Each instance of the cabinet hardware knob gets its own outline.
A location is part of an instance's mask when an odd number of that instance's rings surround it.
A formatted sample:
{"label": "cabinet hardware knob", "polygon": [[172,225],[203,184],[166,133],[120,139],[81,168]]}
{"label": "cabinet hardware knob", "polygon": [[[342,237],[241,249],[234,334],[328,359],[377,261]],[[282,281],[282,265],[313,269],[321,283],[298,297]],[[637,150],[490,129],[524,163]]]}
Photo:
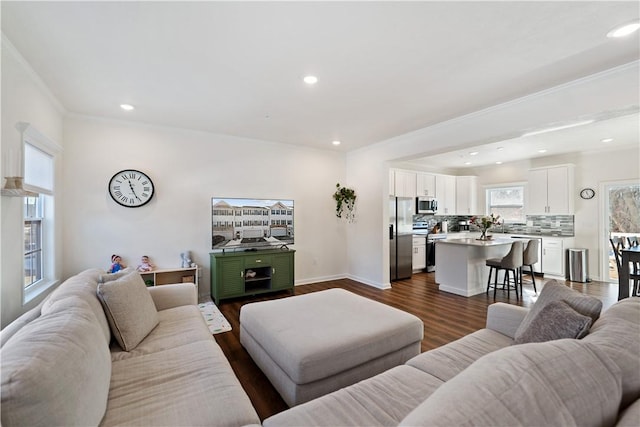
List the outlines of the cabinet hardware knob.
{"label": "cabinet hardware knob", "polygon": [[263,261],[259,259],[256,259],[255,261],[256,263],[260,263]]}

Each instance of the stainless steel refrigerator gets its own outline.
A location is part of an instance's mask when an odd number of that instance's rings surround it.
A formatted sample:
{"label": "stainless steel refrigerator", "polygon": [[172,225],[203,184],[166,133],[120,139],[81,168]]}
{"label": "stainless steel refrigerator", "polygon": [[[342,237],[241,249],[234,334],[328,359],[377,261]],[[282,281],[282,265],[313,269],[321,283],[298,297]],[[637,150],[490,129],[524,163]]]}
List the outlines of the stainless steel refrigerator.
{"label": "stainless steel refrigerator", "polygon": [[389,231],[390,253],[390,281],[410,278],[412,274],[413,215],[415,210],[415,198],[390,197],[390,218]]}

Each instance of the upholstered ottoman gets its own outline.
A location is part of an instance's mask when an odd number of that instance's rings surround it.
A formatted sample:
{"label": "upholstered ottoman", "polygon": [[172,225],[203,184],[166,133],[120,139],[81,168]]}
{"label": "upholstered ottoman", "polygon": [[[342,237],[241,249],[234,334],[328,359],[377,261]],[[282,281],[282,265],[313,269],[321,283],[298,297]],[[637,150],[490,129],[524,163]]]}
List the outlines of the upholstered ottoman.
{"label": "upholstered ottoman", "polygon": [[281,299],[247,304],[240,309],[240,341],[289,406],[294,406],[365,379],[405,362],[420,353],[424,325],[420,319],[408,313],[354,294],[342,289],[331,289],[323,291]]}

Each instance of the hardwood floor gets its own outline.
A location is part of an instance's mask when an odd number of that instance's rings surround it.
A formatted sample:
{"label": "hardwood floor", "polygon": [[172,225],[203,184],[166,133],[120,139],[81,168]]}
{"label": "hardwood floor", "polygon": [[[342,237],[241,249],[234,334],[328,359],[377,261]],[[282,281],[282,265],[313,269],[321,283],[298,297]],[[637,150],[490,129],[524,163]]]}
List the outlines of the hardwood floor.
{"label": "hardwood floor", "polygon": [[[482,294],[468,298],[439,291],[438,286],[434,281],[435,273],[417,273],[411,279],[393,282],[391,290],[381,290],[347,279],[336,280],[300,286],[296,286],[294,292],[298,295],[339,287],[408,312],[417,316],[424,322],[424,337],[421,347],[423,352],[437,347],[460,338],[485,326],[487,306],[495,302],[503,302],[528,307],[535,302],[536,296],[531,285],[526,282],[529,276],[525,276],[524,297],[517,301],[513,292],[508,300],[505,292],[498,290],[495,301],[491,291],[489,296]],[[288,408],[277,392],[241,345],[239,339],[239,313],[242,305],[253,302],[291,296],[288,291],[266,295],[225,301],[218,307],[232,325],[233,331],[215,335],[215,339],[222,348],[232,367],[262,420]],[[580,283],[565,281],[566,285],[580,292],[594,296],[603,301],[603,311],[617,301],[617,285],[601,282]],[[538,291],[547,280],[535,277]]]}

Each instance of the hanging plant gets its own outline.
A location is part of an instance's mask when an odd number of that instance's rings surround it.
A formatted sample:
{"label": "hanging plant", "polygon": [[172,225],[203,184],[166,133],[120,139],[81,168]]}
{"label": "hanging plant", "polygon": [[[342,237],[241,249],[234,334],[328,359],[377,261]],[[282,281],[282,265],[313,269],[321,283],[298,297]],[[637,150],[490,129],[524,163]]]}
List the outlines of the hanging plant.
{"label": "hanging plant", "polygon": [[354,212],[356,197],[355,190],[346,187],[342,187],[338,182],[335,187],[337,188],[333,196],[333,197],[336,202],[336,216],[340,218],[344,218],[352,222],[355,218],[355,212]]}

